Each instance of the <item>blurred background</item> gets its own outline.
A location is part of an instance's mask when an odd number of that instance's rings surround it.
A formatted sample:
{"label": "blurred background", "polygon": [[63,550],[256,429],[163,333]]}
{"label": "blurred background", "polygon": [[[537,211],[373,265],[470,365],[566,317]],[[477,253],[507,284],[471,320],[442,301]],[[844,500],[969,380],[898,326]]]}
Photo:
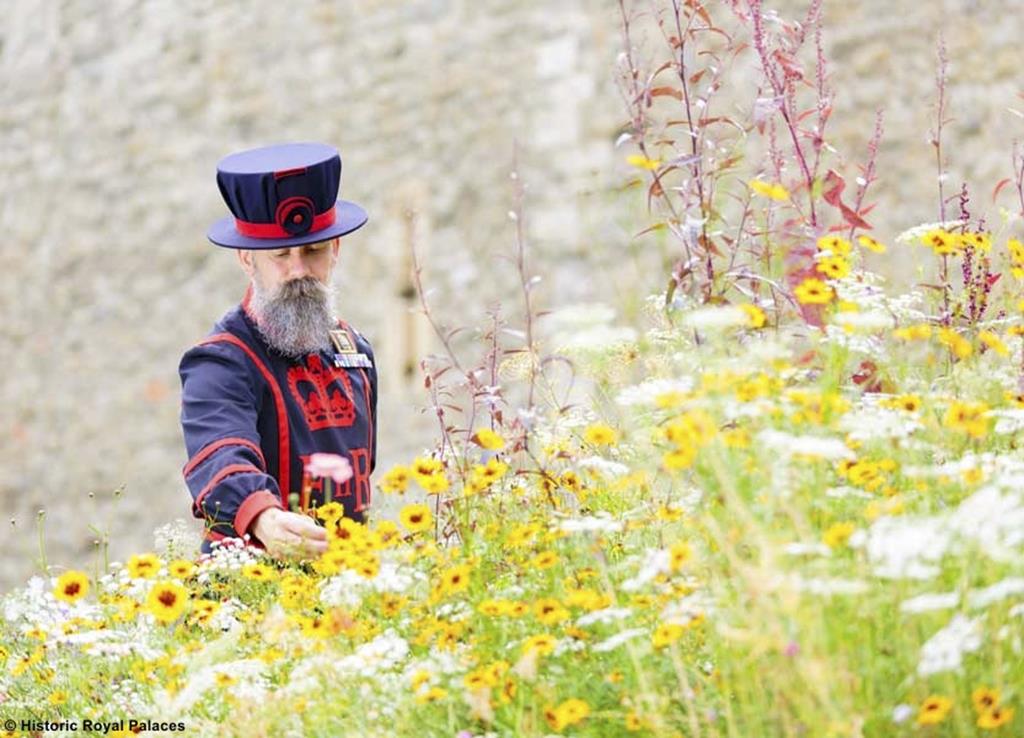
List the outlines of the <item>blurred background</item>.
{"label": "blurred background", "polygon": [[[621,47],[619,5],[611,0],[302,0],[235,3],[218,0],[0,1],[0,169],[5,187],[0,205],[0,358],[0,480],[4,533],[0,540],[0,588],[21,581],[36,568],[38,510],[45,509],[46,549],[51,565],[90,567],[96,538],[108,535],[113,559],[153,546],[153,528],[189,515],[190,498],[179,473],[185,460],[179,423],[178,360],[245,291],[234,255],[205,241],[206,226],[227,212],[214,183],[216,161],[231,151],[285,141],[323,141],[339,148],[343,160],[342,195],[367,207],[370,224],[343,241],[336,308],[374,343],[381,375],[378,473],[434,444],[436,421],[429,413],[417,362],[436,347],[412,289],[410,247],[415,243],[436,314],[449,325],[485,326],[487,308],[500,300],[514,321],[519,310],[513,266],[512,188],[509,176],[516,141],[533,270],[544,276],[535,294],[544,309],[602,302],[613,307],[623,325],[637,319],[637,303],[666,286],[665,256],[652,237],[632,238],[649,223],[639,191],[622,189],[631,172],[615,142],[627,117],[614,72]],[[968,0],[825,2],[825,45],[838,91],[829,140],[853,163],[861,160],[879,107],[887,112],[872,221],[881,240],[917,223],[937,219],[934,152],[926,138],[934,119],[935,34],[945,27],[950,60],[948,149],[952,187],[968,181],[979,208],[989,207],[994,183],[1011,174],[1010,145],[1021,129],[1019,73],[1024,57],[1009,5]],[[755,75],[739,68],[726,97],[746,119],[754,98]],[[786,0],[771,7],[803,17],[807,3]],[[911,261],[894,253],[889,258],[908,271]],[[648,21],[640,36],[657,40]]]}

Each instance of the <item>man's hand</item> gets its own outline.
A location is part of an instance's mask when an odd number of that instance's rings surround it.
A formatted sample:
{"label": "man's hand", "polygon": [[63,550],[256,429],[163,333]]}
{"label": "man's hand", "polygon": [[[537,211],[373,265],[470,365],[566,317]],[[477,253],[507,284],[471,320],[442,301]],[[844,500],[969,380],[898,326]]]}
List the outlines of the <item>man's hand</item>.
{"label": "man's hand", "polygon": [[307,516],[272,507],[260,513],[250,527],[252,535],[262,543],[270,555],[278,559],[300,558],[310,558],[318,556],[327,550],[326,531]]}

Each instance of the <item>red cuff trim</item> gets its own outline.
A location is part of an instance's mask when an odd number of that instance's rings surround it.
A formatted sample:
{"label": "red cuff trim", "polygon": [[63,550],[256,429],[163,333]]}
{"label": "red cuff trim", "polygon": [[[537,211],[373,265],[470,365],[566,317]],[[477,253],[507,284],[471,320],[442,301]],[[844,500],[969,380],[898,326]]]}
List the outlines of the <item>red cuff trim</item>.
{"label": "red cuff trim", "polygon": [[233,464],[225,467],[218,471],[196,497],[195,502],[195,507],[198,512],[202,513],[202,502],[207,494],[213,490],[223,479],[234,474],[243,473],[256,473],[263,474],[262,470],[250,464]]}
{"label": "red cuff trim", "polygon": [[248,532],[248,528],[259,514],[272,507],[283,509],[277,497],[267,490],[260,490],[249,495],[240,506],[234,520],[235,531],[241,536]]}
{"label": "red cuff trim", "polygon": [[238,437],[229,437],[214,441],[206,445],[191,458],[183,469],[183,476],[188,477],[195,469],[199,465],[219,449],[229,445],[240,445],[249,448],[255,452],[259,458],[261,468],[265,471],[266,463],[261,448],[255,443],[247,439]]}

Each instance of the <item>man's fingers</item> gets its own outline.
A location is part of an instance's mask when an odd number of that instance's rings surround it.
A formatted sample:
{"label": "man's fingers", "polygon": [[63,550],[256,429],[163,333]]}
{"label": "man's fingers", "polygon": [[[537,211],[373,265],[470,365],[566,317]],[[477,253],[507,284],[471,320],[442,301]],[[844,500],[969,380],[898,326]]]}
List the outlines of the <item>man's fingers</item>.
{"label": "man's fingers", "polygon": [[318,541],[326,541],[326,530],[316,524],[308,518],[296,515],[294,518],[286,521],[286,529],[291,533],[307,539]]}

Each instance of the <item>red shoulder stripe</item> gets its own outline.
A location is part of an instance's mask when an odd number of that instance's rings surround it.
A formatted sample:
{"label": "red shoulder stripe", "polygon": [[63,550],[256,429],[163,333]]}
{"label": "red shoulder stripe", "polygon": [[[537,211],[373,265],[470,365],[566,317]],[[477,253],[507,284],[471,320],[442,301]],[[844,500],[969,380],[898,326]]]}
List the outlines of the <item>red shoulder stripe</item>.
{"label": "red shoulder stripe", "polygon": [[273,394],[277,416],[279,455],[279,485],[282,502],[286,501],[291,490],[290,485],[290,453],[288,419],[286,406],[282,392],[273,374],[249,346],[236,336],[230,333],[221,333],[205,338],[199,345],[220,342],[228,342],[241,348],[257,367],[267,382]]}

